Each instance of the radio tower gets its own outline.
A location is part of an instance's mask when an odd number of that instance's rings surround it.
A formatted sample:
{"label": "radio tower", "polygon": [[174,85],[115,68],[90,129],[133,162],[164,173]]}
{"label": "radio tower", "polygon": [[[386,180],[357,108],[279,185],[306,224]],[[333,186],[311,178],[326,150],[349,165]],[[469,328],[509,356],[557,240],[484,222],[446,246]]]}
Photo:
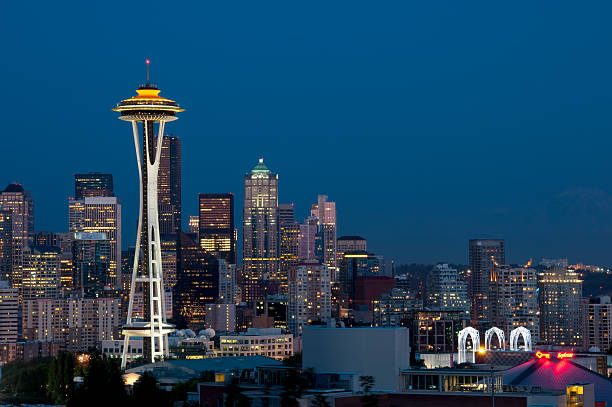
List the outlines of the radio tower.
{"label": "radio tower", "polygon": [[[121,101],[113,110],[121,113],[119,119],[130,122],[132,127],[140,180],[140,205],[137,237],[126,324],[123,326],[124,342],[122,357],[122,369],[126,366],[130,337],[145,337],[143,352],[144,360],[149,359],[154,362],[168,357],[168,334],[174,330],[174,326],[167,323],[164,302],[164,291],[158,210],[157,184],[160,156],[166,122],[177,120],[176,113],[184,111],[176,102],[159,96],[160,90],[149,82],[149,60],[146,59],[147,83],[138,88],[136,96]],[[134,294],[137,284],[141,285],[144,297],[144,318],[135,317],[133,311]],[[159,133],[155,137],[155,127]],[[142,137],[142,148],[139,142]]]}

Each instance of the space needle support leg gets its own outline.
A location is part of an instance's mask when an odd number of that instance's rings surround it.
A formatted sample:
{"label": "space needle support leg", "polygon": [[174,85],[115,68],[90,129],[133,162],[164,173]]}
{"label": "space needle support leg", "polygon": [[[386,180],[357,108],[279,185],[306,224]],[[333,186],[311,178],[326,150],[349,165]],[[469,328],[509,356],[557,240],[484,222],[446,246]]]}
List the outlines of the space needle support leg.
{"label": "space needle support leg", "polygon": [[[136,121],[131,121],[132,125],[134,141],[139,173],[139,195],[140,199],[139,208],[139,216],[133,267],[133,271],[131,280],[128,310],[127,317],[127,325],[131,324],[133,315],[133,300],[135,291],[135,287],[139,261],[143,210],[143,184],[142,180],[143,176],[142,171],[142,163],[140,151],[140,147],[138,125]],[[124,333],[124,345],[122,355],[121,368],[125,369],[127,361],[127,355],[129,343],[129,335]]]}

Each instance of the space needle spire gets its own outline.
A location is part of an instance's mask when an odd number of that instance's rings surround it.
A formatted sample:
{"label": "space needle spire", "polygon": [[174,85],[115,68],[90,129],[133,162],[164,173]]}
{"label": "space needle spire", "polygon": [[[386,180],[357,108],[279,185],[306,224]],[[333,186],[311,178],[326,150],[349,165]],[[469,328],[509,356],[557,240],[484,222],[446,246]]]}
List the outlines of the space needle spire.
{"label": "space needle spire", "polygon": [[[149,82],[149,59],[146,59],[147,83],[137,89],[137,95],[119,102],[113,110],[120,113],[119,119],[131,122],[138,166],[140,183],[140,203],[136,249],[134,259],[126,324],[123,326],[124,342],[122,357],[122,369],[126,366],[130,337],[144,337],[143,357],[153,362],[168,358],[168,334],[174,330],[174,326],[167,323],[164,302],[164,290],[160,234],[159,227],[157,185],[159,166],[165,123],[179,119],[175,114],[184,111],[176,102],[159,96],[160,90]],[[134,315],[134,295],[137,285],[142,286],[144,297],[144,318],[139,318]]]}

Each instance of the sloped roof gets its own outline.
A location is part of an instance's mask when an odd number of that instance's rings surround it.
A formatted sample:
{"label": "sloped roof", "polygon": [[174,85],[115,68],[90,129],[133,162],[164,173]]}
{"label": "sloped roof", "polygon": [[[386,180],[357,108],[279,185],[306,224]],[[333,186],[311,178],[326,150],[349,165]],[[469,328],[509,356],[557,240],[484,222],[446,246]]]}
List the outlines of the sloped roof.
{"label": "sloped roof", "polygon": [[540,359],[534,358],[534,359],[514,367],[506,371],[503,375],[503,380],[505,385],[528,386],[538,386],[543,389],[554,390],[561,390],[565,391],[566,386],[573,383],[590,383],[594,384],[595,402],[604,401],[609,404],[612,403],[612,380],[567,359],[558,359],[554,358],[548,359]]}
{"label": "sloped roof", "polygon": [[14,183],[8,185],[3,192],[24,192],[24,189],[21,184]]}

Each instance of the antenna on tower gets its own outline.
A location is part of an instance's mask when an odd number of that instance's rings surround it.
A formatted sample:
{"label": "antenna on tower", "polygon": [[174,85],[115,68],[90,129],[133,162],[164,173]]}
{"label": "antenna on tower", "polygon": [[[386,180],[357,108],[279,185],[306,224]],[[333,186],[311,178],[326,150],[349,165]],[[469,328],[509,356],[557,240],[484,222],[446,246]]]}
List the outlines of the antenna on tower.
{"label": "antenna on tower", "polygon": [[149,83],[149,72],[150,60],[148,59],[146,59],[146,65],[147,79],[147,83]]}

